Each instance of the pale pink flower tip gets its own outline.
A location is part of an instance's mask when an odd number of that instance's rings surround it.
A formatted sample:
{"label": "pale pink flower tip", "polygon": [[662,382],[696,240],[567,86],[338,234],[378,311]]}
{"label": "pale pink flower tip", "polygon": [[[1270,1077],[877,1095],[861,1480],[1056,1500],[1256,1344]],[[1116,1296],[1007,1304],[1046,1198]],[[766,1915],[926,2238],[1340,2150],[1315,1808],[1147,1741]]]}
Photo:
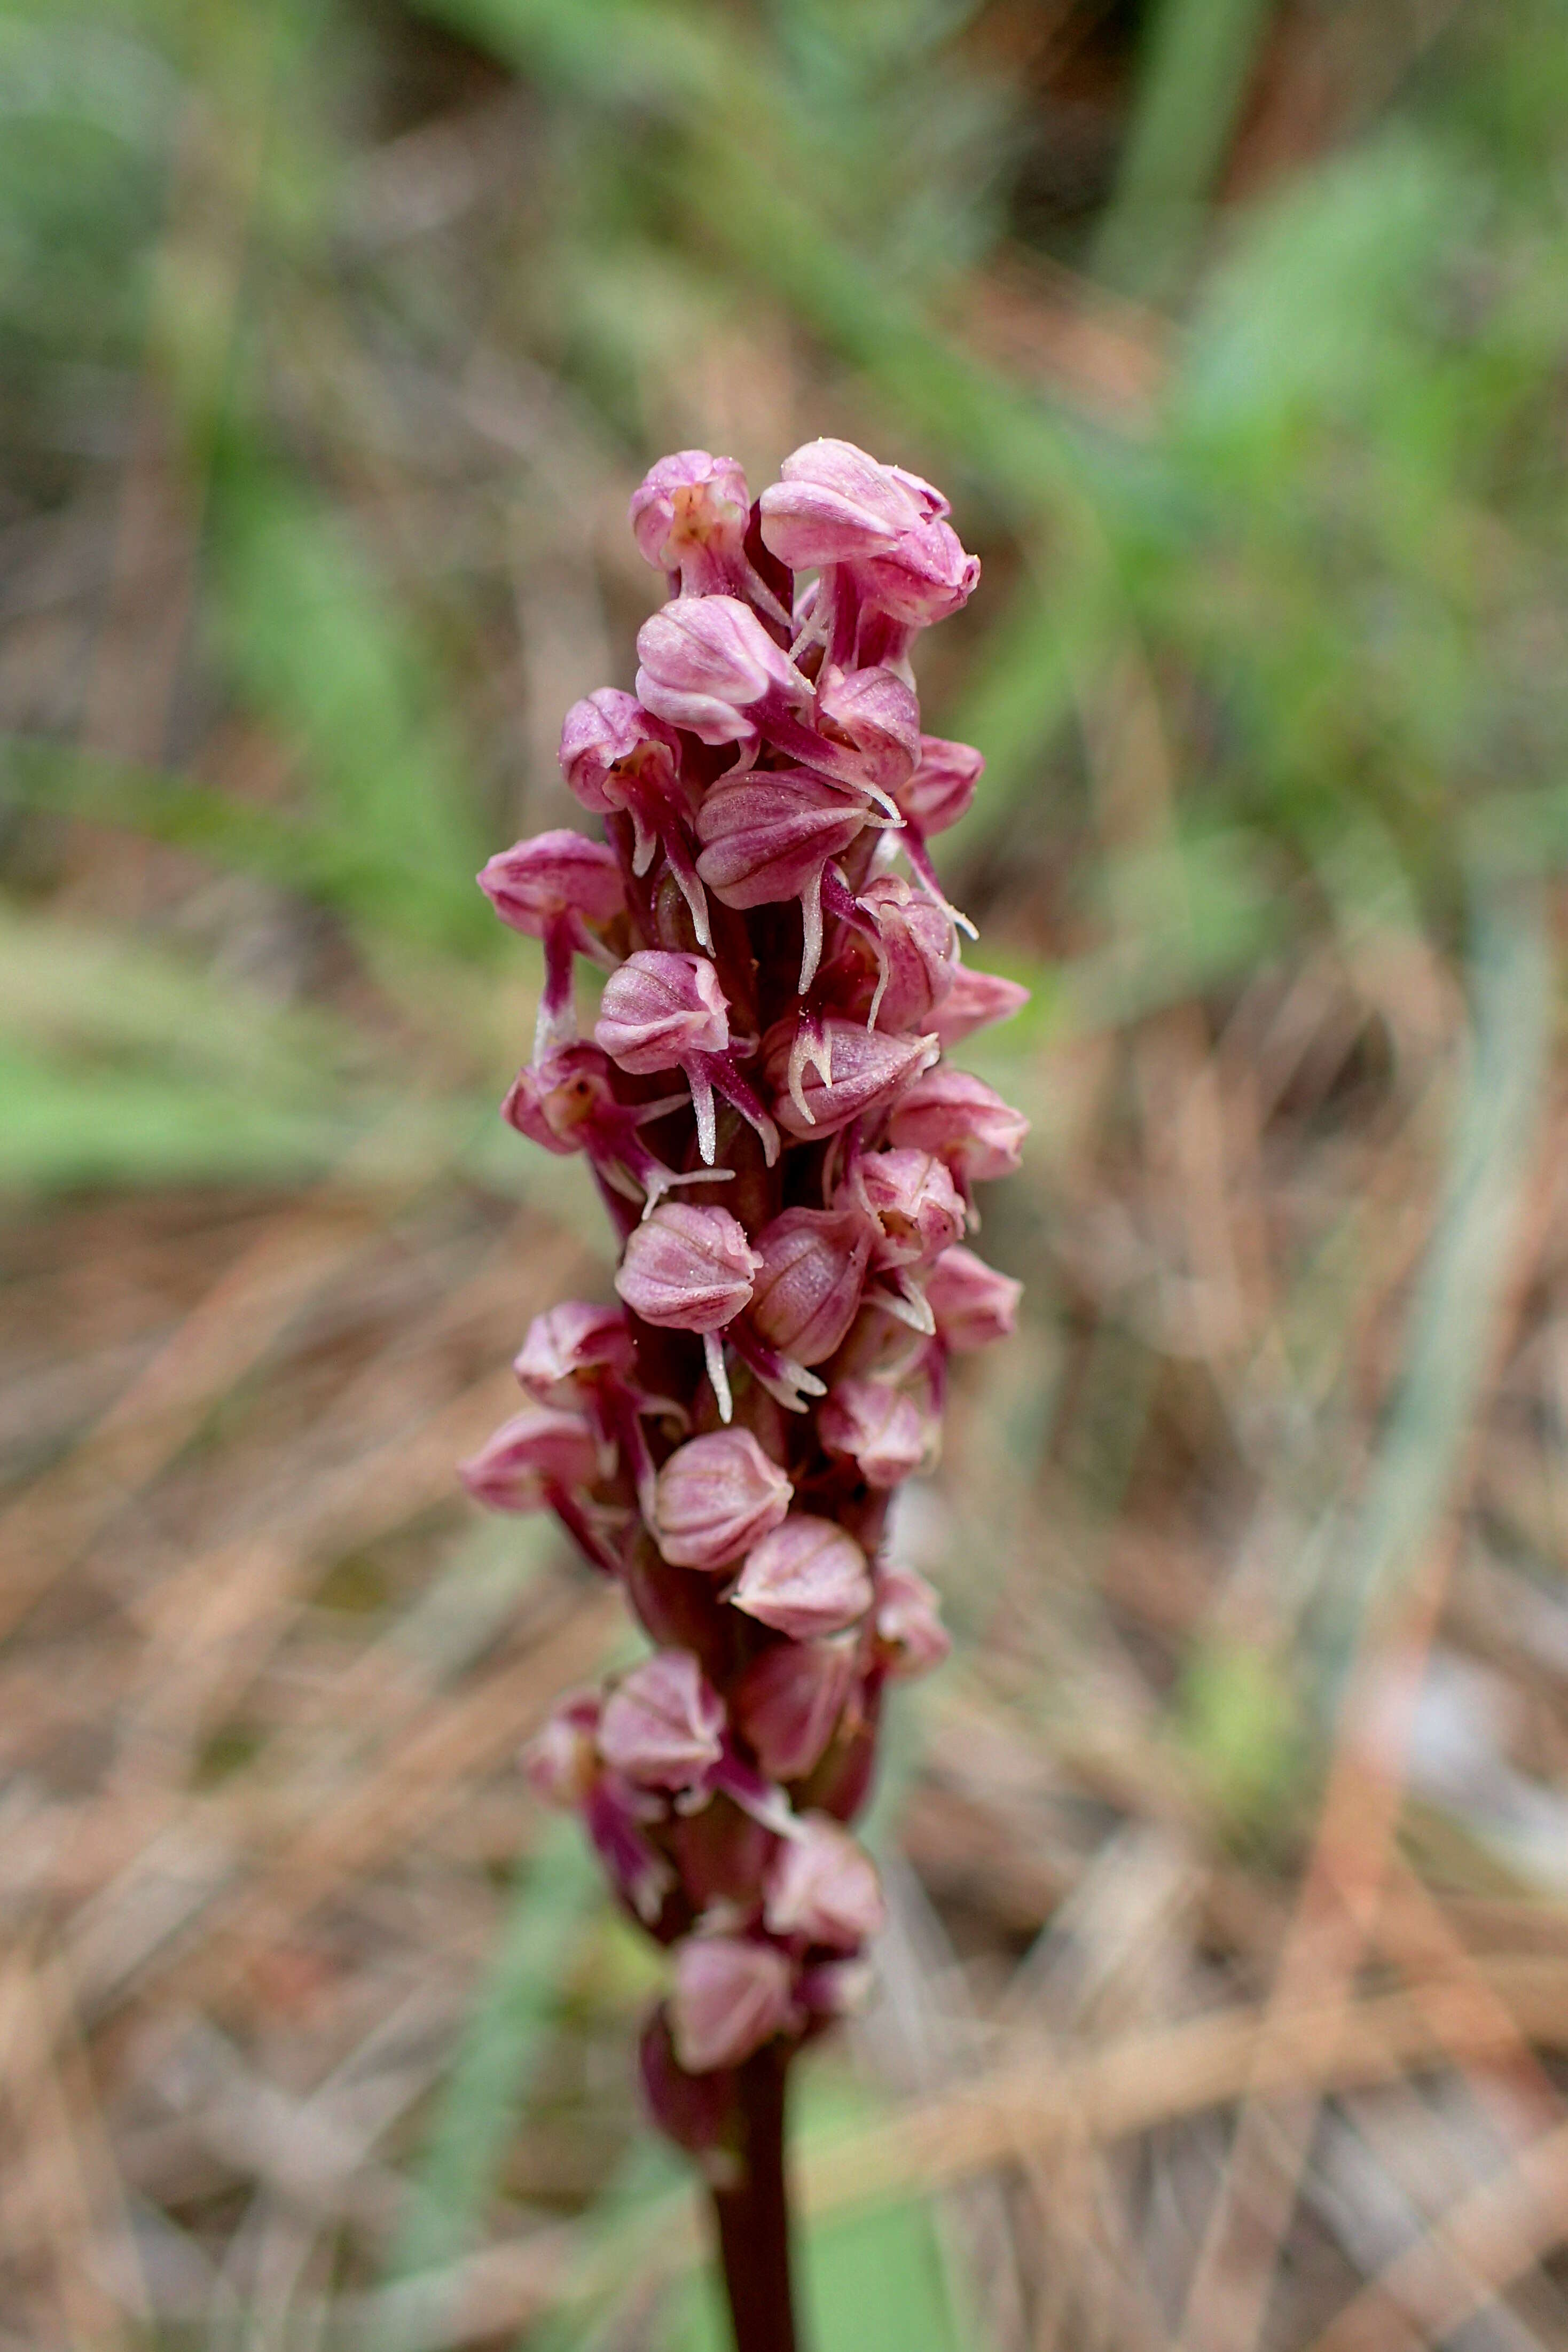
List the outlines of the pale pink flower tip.
{"label": "pale pink flower tip", "polygon": [[541,1403],[566,1407],[574,1401],[578,1381],[610,1371],[628,1380],[634,1369],[633,1353],[623,1311],[619,1307],[578,1301],[563,1301],[535,1318],[512,1367],[520,1384]]}
{"label": "pale pink flower tip", "polygon": [[1014,1333],[1022,1285],[988,1266],[977,1255],[960,1244],[944,1251],[933,1265],[926,1284],[926,1298],[942,1342],[956,1352],[969,1352]]}
{"label": "pale pink flower tip", "polygon": [[579,1693],[560,1703],[532,1739],[526,1744],[520,1758],[526,1779],[542,1801],[563,1810],[574,1810],[582,1804],[593,1785],[599,1765],[596,1737],[602,1705],[596,1693]]}
{"label": "pale pink flower tip", "polygon": [[785,1517],[794,1489],[787,1475],[764,1452],[750,1429],[730,1429],[700,1435],[678,1448],[661,1467],[657,1479],[654,1532],[661,1555],[673,1565],[710,1570],[720,1569],[740,1557]]}
{"label": "pale pink flower tip", "polygon": [[796,1836],[782,1843],[769,1871],[764,1903],[764,1924],[773,1934],[848,1953],[883,1927],[885,1908],[875,1866],[853,1836],[824,1814],[807,1814],[801,1821]]}
{"label": "pale pink flower tip", "polygon": [[639,1786],[682,1790],[691,1787],[722,1755],[723,1704],[707,1682],[695,1657],[682,1650],[661,1651],[628,1674],[609,1695],[599,1720],[596,1743],[605,1763]]}
{"label": "pale pink flower tip", "polygon": [[792,1968],[785,1955],[771,1945],[737,1937],[700,1935],[688,1938],[677,1948],[669,2015],[676,2056],[687,2073],[700,2074],[740,2063],[795,2021]]}
{"label": "pale pink flower tip", "polygon": [[902,1678],[912,1678],[940,1665],[951,1652],[951,1639],[941,1621],[937,1594],[930,1583],[912,1568],[889,1562],[878,1570],[875,1630],[889,1672]]}
{"label": "pale pink flower tip", "polygon": [[934,1452],[939,1429],[934,1413],[921,1410],[912,1398],[887,1381],[850,1378],[837,1383],[819,1411],[818,1427],[824,1446],[831,1454],[853,1459],[868,1486],[880,1489],[891,1489],[928,1463]]}
{"label": "pale pink flower tip", "polygon": [[526,1409],[499,1428],[478,1452],[459,1465],[459,1477],[476,1499],[493,1508],[524,1513],[540,1507],[549,1499],[551,1488],[580,1488],[593,1485],[598,1475],[599,1448],[592,1431],[578,1414],[541,1406]]}
{"label": "pale pink flower tip", "polygon": [[859,1620],[872,1604],[872,1585],[865,1554],[852,1538],[834,1522],[805,1515],[786,1519],[751,1550],[731,1599],[733,1606],[796,1641],[836,1633]]}

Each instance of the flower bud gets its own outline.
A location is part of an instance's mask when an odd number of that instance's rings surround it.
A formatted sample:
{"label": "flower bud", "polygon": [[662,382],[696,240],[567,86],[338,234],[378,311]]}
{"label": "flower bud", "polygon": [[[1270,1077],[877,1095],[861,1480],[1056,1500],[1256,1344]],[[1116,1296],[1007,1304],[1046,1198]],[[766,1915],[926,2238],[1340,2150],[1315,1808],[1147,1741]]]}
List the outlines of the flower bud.
{"label": "flower bud", "polygon": [[834,667],[824,671],[817,683],[817,723],[822,731],[847,743],[859,755],[868,780],[897,797],[914,773],[920,750],[919,707],[912,690],[894,671],[882,666],[846,671]]}
{"label": "flower bud", "polygon": [[835,1522],[804,1515],[787,1518],[751,1549],[731,1600],[733,1606],[795,1641],[840,1632],[862,1617],[872,1602],[872,1586],[866,1558],[859,1546]]}
{"label": "flower bud", "polygon": [[705,1333],[720,1329],[745,1307],[752,1295],[752,1278],[761,1263],[739,1222],[727,1211],[672,1202],[659,1207],[630,1234],[615,1283],[619,1295],[641,1319],[658,1327]]}
{"label": "flower bud", "polygon": [[959,1245],[943,1252],[932,1267],[926,1285],[926,1295],[942,1343],[954,1351],[967,1353],[1014,1333],[1022,1285],[991,1268],[968,1249]]}
{"label": "flower bud", "polygon": [[645,622],[637,636],[637,697],[646,708],[675,727],[686,729],[711,746],[733,743],[753,748],[758,739],[757,711],[792,712],[799,720],[810,714],[814,696],[809,683],[770,636],[752,611],[733,596],[715,594],[677,599]]}
{"label": "flower bud", "polygon": [[982,753],[969,745],[922,734],[915,770],[906,783],[894,789],[899,806],[907,820],[923,837],[942,832],[957,823],[970,808],[984,762]]}
{"label": "flower bud", "polygon": [[693,1055],[726,1052],[730,1040],[727,1003],[711,961],[689,952],[644,950],[633,953],[605,982],[595,1040],[618,1066],[632,1075],[647,1075],[676,1066]]}
{"label": "flower bud", "polygon": [[799,1208],[784,1210],[757,1234],[754,1246],[759,1262],[750,1307],[751,1324],[773,1348],[796,1363],[809,1367],[826,1360],[840,1346],[858,1308],[873,1236],[868,1219],[855,1209],[819,1211]]}
{"label": "flower bud", "polygon": [[910,1396],[887,1382],[851,1378],[836,1384],[818,1414],[818,1435],[826,1453],[853,1460],[868,1485],[879,1489],[890,1489],[927,1464],[935,1445],[937,1427],[934,1415],[922,1412]]}
{"label": "flower bud", "polygon": [[677,452],[656,463],[630,500],[630,521],[638,549],[650,566],[680,576],[684,594],[711,594],[728,584],[733,561],[740,557],[748,523],[750,499],[743,471],[735,460],[695,449]]}
{"label": "flower bud", "polygon": [[767,1875],[763,1919],[770,1933],[844,1952],[854,1952],[885,1923],[885,1907],[875,1866],[856,1840],[828,1816],[816,1812],[802,1817],[796,1836],[780,1844]]}
{"label": "flower bud", "polygon": [[502,1424],[475,1454],[459,1465],[458,1475],[473,1497],[491,1508],[521,1513],[538,1509],[552,1499],[552,1488],[582,1488],[595,1484],[600,1473],[599,1449],[591,1429],[578,1413],[531,1406]]}
{"label": "flower bud", "polygon": [[599,1769],[596,1736],[601,1704],[596,1693],[578,1693],[559,1704],[533,1738],[524,1746],[521,1759],[525,1777],[542,1801],[562,1810],[574,1811],[584,1801]]}
{"label": "flower bud", "polygon": [[952,966],[950,985],[928,1016],[929,1024],[946,1050],[981,1029],[1012,1018],[1030,1000],[1029,989],[1002,976],[975,971],[961,963]]}
{"label": "flower bud", "polygon": [[504,923],[528,936],[543,939],[551,924],[563,917],[577,917],[584,923],[603,927],[624,908],[624,887],[619,866],[611,849],[569,829],[556,829],[522,841],[489,859],[477,878]]}
{"label": "flower bud", "polygon": [[882,1271],[897,1266],[927,1265],[961,1237],[965,1224],[965,1208],[943,1160],[930,1151],[905,1148],[859,1154],[854,1160],[845,1189],[865,1205],[879,1229],[869,1257],[872,1269]]}
{"label": "flower bud", "polygon": [[945,1066],[929,1070],[908,1088],[893,1110],[889,1131],[894,1145],[928,1150],[942,1158],[961,1188],[1016,1172],[1021,1164],[1020,1147],[1029,1122],[973,1074]]}
{"label": "flower bud", "polygon": [[740,909],[799,898],[803,908],[804,941],[799,990],[804,993],[816,973],[822,946],[821,887],[824,867],[854,844],[869,821],[865,804],[847,791],[805,768],[794,767],[721,777],[708,794],[698,815],[697,831],[704,845],[696,862],[699,878],[724,905]]}
{"label": "flower bud", "polygon": [[931,1585],[913,1569],[896,1563],[886,1563],[878,1570],[875,1627],[879,1649],[888,1671],[898,1678],[913,1678],[940,1665],[951,1652],[951,1639],[941,1621],[937,1596]]}
{"label": "flower bud", "polygon": [[826,1136],[857,1119],[887,1108],[935,1059],[940,1050],[933,1036],[900,1037],[837,1018],[820,1024],[821,1036],[832,1077],[825,1077],[820,1062],[792,1074],[791,1058],[797,1024],[792,1021],[778,1023],[763,1040],[763,1066],[775,1093],[774,1115],[786,1132],[796,1138]]}
{"label": "flower bud", "polygon": [[795,2022],[792,1969],[785,1956],[771,1945],[749,1939],[718,1936],[693,1936],[683,1940],[675,1953],[675,1979],[668,2008],[676,2059],[686,2074],[700,2074],[736,2065]]}
{"label": "flower bud", "polygon": [[806,1775],[821,1758],[850,1699],[858,1675],[856,1646],[852,1638],[814,1641],[783,1641],[765,1651],[747,1666],[731,1693],[731,1711],[736,1728],[755,1751],[761,1769],[773,1781],[787,1782]]}
{"label": "flower bud", "polygon": [[903,477],[848,442],[822,437],[796,450],[783,461],[780,482],[763,490],[760,501],[763,543],[792,570],[801,571],[862,560],[892,551],[905,534],[921,527],[930,509],[915,490],[915,477]]}
{"label": "flower bud", "polygon": [[750,1430],[729,1428],[689,1440],[670,1455],[658,1475],[654,1534],[663,1558],[676,1567],[718,1570],[751,1549],[785,1517],[794,1489],[788,1477],[765,1454]]}
{"label": "flower bud", "polygon": [[682,1650],[662,1650],[630,1672],[608,1696],[596,1730],[599,1754],[607,1766],[638,1787],[683,1790],[699,1782],[722,1754],[723,1704],[703,1676],[696,1657]]}
{"label": "flower bud", "polygon": [[624,1315],[620,1307],[565,1300],[534,1318],[512,1368],[522,1388],[540,1403],[567,1409],[575,1403],[579,1383],[608,1372],[624,1381],[632,1379],[636,1362]]}

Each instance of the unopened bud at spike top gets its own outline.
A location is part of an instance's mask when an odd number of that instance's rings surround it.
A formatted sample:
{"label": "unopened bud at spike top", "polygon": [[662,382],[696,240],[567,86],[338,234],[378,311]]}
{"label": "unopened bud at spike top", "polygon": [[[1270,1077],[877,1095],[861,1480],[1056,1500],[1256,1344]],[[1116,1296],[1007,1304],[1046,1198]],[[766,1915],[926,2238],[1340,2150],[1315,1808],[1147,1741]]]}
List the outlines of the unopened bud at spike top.
{"label": "unopened bud at spike top", "polygon": [[654,1536],[663,1558],[674,1566],[715,1571],[736,1560],[785,1517],[794,1489],[787,1475],[767,1456],[749,1429],[729,1429],[691,1438],[670,1455],[658,1475]]}
{"label": "unopened bud at spike top", "polygon": [[930,510],[908,478],[849,443],[825,437],[803,446],[783,462],[781,482],[764,490],[760,500],[763,542],[785,563],[796,571],[861,561],[891,551],[905,535],[921,528]]}

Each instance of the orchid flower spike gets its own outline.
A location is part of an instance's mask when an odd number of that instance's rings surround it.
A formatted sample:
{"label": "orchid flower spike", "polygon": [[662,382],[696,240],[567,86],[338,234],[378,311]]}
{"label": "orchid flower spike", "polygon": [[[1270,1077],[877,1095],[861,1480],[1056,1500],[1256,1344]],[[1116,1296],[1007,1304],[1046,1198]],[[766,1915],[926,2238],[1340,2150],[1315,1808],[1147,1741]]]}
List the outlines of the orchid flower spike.
{"label": "orchid flower spike", "polygon": [[[733,458],[687,448],[653,465],[631,500],[631,531],[668,598],[639,630],[635,692],[607,687],[572,705],[559,745],[564,783],[605,839],[557,829],[499,853],[479,878],[503,922],[543,945],[544,978],[533,1050],[502,1105],[508,1124],[548,1153],[584,1159],[608,1213],[616,1262],[609,1300],[566,1300],[534,1318],[514,1361],[522,1405],[461,1467],[470,1495],[500,1512],[550,1511],[581,1556],[614,1582],[647,1643],[639,1660],[558,1706],[521,1759],[538,1798],[577,1813],[615,1897],[667,1956],[668,1987],[641,2036],[640,2079],[655,2118],[728,2196],[747,2196],[738,2160],[757,2124],[756,2086],[858,2000],[884,1909],[875,1871],[850,1828],[873,1783],[882,1705],[900,1681],[937,1667],[949,1647],[932,1586],[889,1554],[889,1510],[899,1488],[936,1464],[951,1365],[1014,1328],[1019,1286],[968,1250],[975,1190],[1016,1168],[1026,1123],[986,1084],[942,1062],[945,1047],[1018,1009],[1025,990],[965,965],[927,845],[972,804],[980,752],[922,732],[911,655],[921,631],[963,604],[979,576],[939,492],[915,472],[831,438],[797,449],[755,503]],[[576,957],[605,969],[591,1035],[577,1033]]]}

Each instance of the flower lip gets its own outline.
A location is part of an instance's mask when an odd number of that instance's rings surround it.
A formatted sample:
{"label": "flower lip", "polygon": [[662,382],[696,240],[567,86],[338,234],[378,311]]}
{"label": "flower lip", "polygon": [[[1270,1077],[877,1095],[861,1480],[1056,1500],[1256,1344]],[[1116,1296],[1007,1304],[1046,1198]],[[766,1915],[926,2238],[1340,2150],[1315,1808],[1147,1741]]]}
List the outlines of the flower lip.
{"label": "flower lip", "polygon": [[850,1536],[835,1522],[806,1515],[786,1518],[749,1552],[740,1579],[731,1597],[731,1605],[795,1641],[838,1633],[861,1619],[872,1603],[873,1589],[865,1554]]}
{"label": "flower lip", "polygon": [[702,1434],[676,1448],[658,1474],[653,1530],[660,1553],[671,1565],[711,1571],[724,1568],[743,1554],[785,1517],[794,1491],[787,1475],[766,1454],[750,1429],[733,1428]]}

